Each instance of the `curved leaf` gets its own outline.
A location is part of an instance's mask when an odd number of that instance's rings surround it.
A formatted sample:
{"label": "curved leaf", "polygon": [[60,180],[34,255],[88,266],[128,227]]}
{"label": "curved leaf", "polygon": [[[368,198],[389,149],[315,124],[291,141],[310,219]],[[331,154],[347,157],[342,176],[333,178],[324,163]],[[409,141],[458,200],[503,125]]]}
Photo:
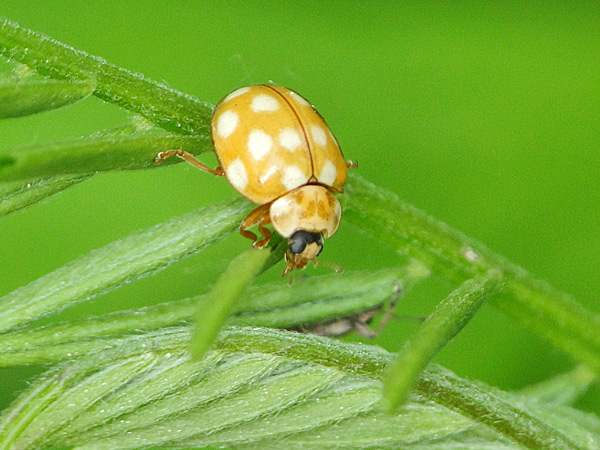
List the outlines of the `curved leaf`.
{"label": "curved leaf", "polygon": [[434,310],[426,319],[417,332],[404,345],[398,357],[390,366],[385,377],[384,393],[385,409],[392,410],[406,401],[415,384],[420,373],[440,349],[456,336],[475,314],[485,299],[499,290],[502,284],[502,276],[497,272],[490,273],[467,281],[438,304]]}

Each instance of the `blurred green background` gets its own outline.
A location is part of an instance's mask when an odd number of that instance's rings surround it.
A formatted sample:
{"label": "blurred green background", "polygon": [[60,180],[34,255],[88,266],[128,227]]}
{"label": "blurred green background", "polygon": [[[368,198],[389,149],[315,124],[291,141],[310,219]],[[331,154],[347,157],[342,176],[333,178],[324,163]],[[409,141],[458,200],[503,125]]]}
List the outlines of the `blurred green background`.
{"label": "blurred green background", "polygon": [[[346,157],[360,161],[360,174],[470,236],[573,296],[592,310],[599,312],[600,264],[600,4],[596,2],[433,3],[373,2],[221,2],[107,1],[103,2],[2,0],[0,14],[68,44],[213,103],[238,86],[271,81],[295,89],[316,105],[340,141]],[[158,170],[102,174],[43,202],[0,220],[0,295],[29,282],[98,247],[198,207],[236,196],[228,184],[183,164]],[[504,389],[516,389],[573,367],[570,360],[486,305],[472,322],[436,360],[462,376],[481,380]],[[80,317],[203,293],[233,255],[249,244],[239,236],[231,236],[205,253],[63,313],[62,317]],[[9,148],[83,135],[124,122],[131,115],[93,97],[71,107],[32,117],[0,122],[0,147]],[[374,268],[399,264],[397,255],[344,222],[338,234],[328,242],[321,258],[351,269]],[[453,287],[436,278],[410,294],[400,305],[399,314],[424,315]],[[0,369],[0,408],[8,404],[43,367]],[[412,323],[395,321],[377,342],[394,352],[416,327]],[[600,390],[596,387],[579,403],[582,408],[600,413]],[[280,267],[270,278],[278,280]]]}

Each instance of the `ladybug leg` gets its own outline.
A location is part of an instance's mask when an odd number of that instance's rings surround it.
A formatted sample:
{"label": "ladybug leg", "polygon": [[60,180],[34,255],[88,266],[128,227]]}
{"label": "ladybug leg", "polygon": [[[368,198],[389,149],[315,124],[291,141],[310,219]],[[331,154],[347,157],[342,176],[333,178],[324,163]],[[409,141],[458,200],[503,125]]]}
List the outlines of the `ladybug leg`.
{"label": "ladybug leg", "polygon": [[265,237],[253,245],[260,248],[266,245],[270,240],[272,235],[271,231],[264,226],[271,222],[270,215],[267,210],[267,213],[263,214],[258,224],[258,229],[260,233]]}
{"label": "ladybug leg", "polygon": [[345,162],[348,169],[358,168],[359,166],[358,161],[354,161],[350,160]]}
{"label": "ladybug leg", "polygon": [[293,256],[289,255],[289,250],[285,255],[287,263],[285,268],[282,274],[282,277],[285,277],[289,272],[290,274],[289,284],[291,285],[293,280],[293,271],[295,267],[295,262]]}
{"label": "ladybug leg", "polygon": [[[270,203],[258,207],[251,212],[249,214],[242,222],[240,226],[240,233],[242,236],[252,240],[254,247],[261,247],[267,244],[271,237],[271,232],[264,226],[270,222],[269,208],[270,210]],[[254,233],[249,231],[248,228],[258,224],[259,231],[265,237],[259,241],[257,235]]]}
{"label": "ladybug leg", "polygon": [[374,331],[369,328],[368,324],[361,321],[357,321],[353,323],[352,324],[353,328],[355,332],[368,339],[373,339],[377,337],[379,333],[379,331]]}
{"label": "ladybug leg", "polygon": [[393,291],[394,291],[393,297],[388,306],[388,308],[383,317],[376,330],[375,331],[369,330],[373,333],[373,337],[377,337],[383,330],[389,321],[390,319],[394,317],[394,311],[397,304],[399,300],[402,296],[404,291],[402,285],[398,282],[394,287]]}
{"label": "ladybug leg", "polygon": [[191,154],[181,149],[159,152],[157,156],[154,158],[153,162],[157,163],[161,163],[170,157],[177,156],[182,159],[196,167],[202,170],[210,173],[217,176],[224,176],[224,171],[220,166],[214,169],[211,168],[204,164]]}

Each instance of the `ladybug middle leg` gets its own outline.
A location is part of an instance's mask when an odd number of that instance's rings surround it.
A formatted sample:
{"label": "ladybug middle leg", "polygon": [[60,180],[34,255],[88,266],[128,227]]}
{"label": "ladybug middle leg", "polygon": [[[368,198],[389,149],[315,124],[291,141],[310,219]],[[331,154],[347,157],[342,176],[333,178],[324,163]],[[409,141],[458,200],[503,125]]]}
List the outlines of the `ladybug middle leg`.
{"label": "ladybug middle leg", "polygon": [[[240,226],[240,233],[242,236],[252,240],[254,247],[263,247],[268,243],[272,235],[271,231],[265,226],[271,222],[271,220],[269,212],[271,204],[269,203],[260,206],[252,211],[242,222]],[[263,239],[259,240],[256,234],[247,230],[254,225],[258,225],[259,232],[263,235]]]}
{"label": "ladybug middle leg", "polygon": [[214,169],[209,167],[200,161],[194,156],[188,152],[181,149],[171,150],[164,152],[159,152],[157,156],[153,160],[153,162],[158,163],[162,163],[167,159],[171,157],[176,156],[182,159],[196,167],[202,170],[210,173],[217,176],[224,176],[224,170],[219,166]]}

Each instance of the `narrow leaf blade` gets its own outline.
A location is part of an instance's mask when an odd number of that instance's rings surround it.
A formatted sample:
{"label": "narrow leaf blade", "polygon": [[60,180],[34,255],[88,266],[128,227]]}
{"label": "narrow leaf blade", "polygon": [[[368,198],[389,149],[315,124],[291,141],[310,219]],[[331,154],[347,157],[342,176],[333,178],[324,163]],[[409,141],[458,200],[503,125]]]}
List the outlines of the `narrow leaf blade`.
{"label": "narrow leaf blade", "polygon": [[[569,414],[559,420],[543,404],[464,380],[437,366],[428,366],[419,382],[416,393],[395,415],[382,414],[378,407],[381,391],[379,378],[394,356],[376,347],[346,343],[318,337],[259,328],[228,328],[219,338],[219,344],[207,353],[207,359],[195,363],[186,358],[191,332],[190,326],[166,329],[124,339],[121,345],[100,349],[73,362],[63,363],[36,382],[0,417],[0,426],[9,424],[0,435],[0,446],[13,449],[75,446],[80,449],[130,449],[157,446],[184,448],[191,446],[238,446],[284,450],[292,448],[361,449],[368,445],[379,449],[416,448],[465,448],[507,449],[580,449],[597,447],[599,439],[594,423],[581,420],[571,421]],[[33,420],[16,420],[26,403]],[[361,361],[376,363],[357,366],[352,363],[359,354]],[[325,346],[329,358],[318,358]]]}
{"label": "narrow leaf blade", "polygon": [[86,80],[93,79],[96,83],[95,96],[139,114],[168,131],[183,134],[208,135],[212,110],[212,106],[186,94],[109,63],[104,60],[68,46],[41,33],[26,29],[7,19],[0,18],[0,55],[27,65],[40,74],[63,80]]}
{"label": "narrow leaf blade", "polygon": [[419,329],[404,345],[396,360],[392,363],[386,373],[384,388],[384,395],[385,409],[390,411],[396,408],[407,400],[410,392],[416,383],[418,376],[439,350],[458,334],[474,315],[485,299],[500,289],[502,277],[497,271],[467,281],[438,304]]}
{"label": "narrow leaf blade", "polygon": [[9,214],[33,204],[65,189],[88,179],[91,175],[66,175],[64,176],[55,176],[48,179],[39,179],[26,182],[22,181],[0,183],[0,216]]}
{"label": "narrow leaf blade", "polygon": [[[232,314],[227,323],[231,325],[246,325],[285,328],[305,328],[317,323],[323,323],[373,310],[378,311],[388,307],[390,302],[409,290],[413,284],[427,275],[414,270],[413,265],[401,268],[372,272],[364,271],[316,276],[299,281],[290,286],[279,281],[249,288],[241,301],[236,303]],[[122,334],[178,325],[184,322],[191,322],[198,311],[204,311],[208,302],[206,295],[133,310],[117,312],[83,321],[54,324],[39,328],[26,328],[13,333],[3,334],[0,352],[0,366],[54,362],[86,354],[93,346],[110,345],[111,340],[120,338]],[[92,339],[103,339],[95,344]]]}
{"label": "narrow leaf blade", "polygon": [[86,175],[101,171],[140,169],[158,166],[152,161],[158,152],[178,148],[185,148],[195,154],[212,151],[209,138],[201,137],[182,136],[175,134],[148,130],[148,131],[122,135],[98,135],[40,145],[21,149],[3,150],[0,154],[0,181],[27,180],[37,178],[47,178],[66,175]]}
{"label": "narrow leaf blade", "polygon": [[93,93],[96,84],[93,80],[71,81],[27,79],[14,82],[0,82],[0,119],[25,116],[62,107],[80,101]]}
{"label": "narrow leaf blade", "polygon": [[281,245],[273,244],[270,248],[258,249],[251,247],[245,250],[233,259],[225,270],[219,277],[206,297],[206,301],[201,304],[196,315],[196,326],[191,345],[192,356],[196,359],[200,359],[212,344],[218,333],[233,312],[236,304],[249,286],[252,281],[263,269],[270,259],[271,249],[279,255],[278,261],[283,255],[285,245],[282,240]]}
{"label": "narrow leaf blade", "polygon": [[177,218],[103,247],[47,275],[0,298],[0,331],[5,331],[122,285],[124,283],[164,268],[182,258],[199,251],[235,229],[243,216],[248,210],[248,204],[244,200],[238,199],[223,205],[205,207],[196,212]]}
{"label": "narrow leaf blade", "polygon": [[394,249],[420,260],[434,272],[444,273],[450,279],[461,282],[467,278],[495,269],[503,273],[505,280],[504,291],[491,299],[490,303],[576,360],[589,366],[600,374],[600,316],[586,309],[569,296],[556,290],[548,284],[536,278],[520,267],[495,254],[479,243],[399,199],[394,193],[376,186],[354,174],[350,174],[342,200],[345,211],[345,218],[364,231],[389,244]]}

